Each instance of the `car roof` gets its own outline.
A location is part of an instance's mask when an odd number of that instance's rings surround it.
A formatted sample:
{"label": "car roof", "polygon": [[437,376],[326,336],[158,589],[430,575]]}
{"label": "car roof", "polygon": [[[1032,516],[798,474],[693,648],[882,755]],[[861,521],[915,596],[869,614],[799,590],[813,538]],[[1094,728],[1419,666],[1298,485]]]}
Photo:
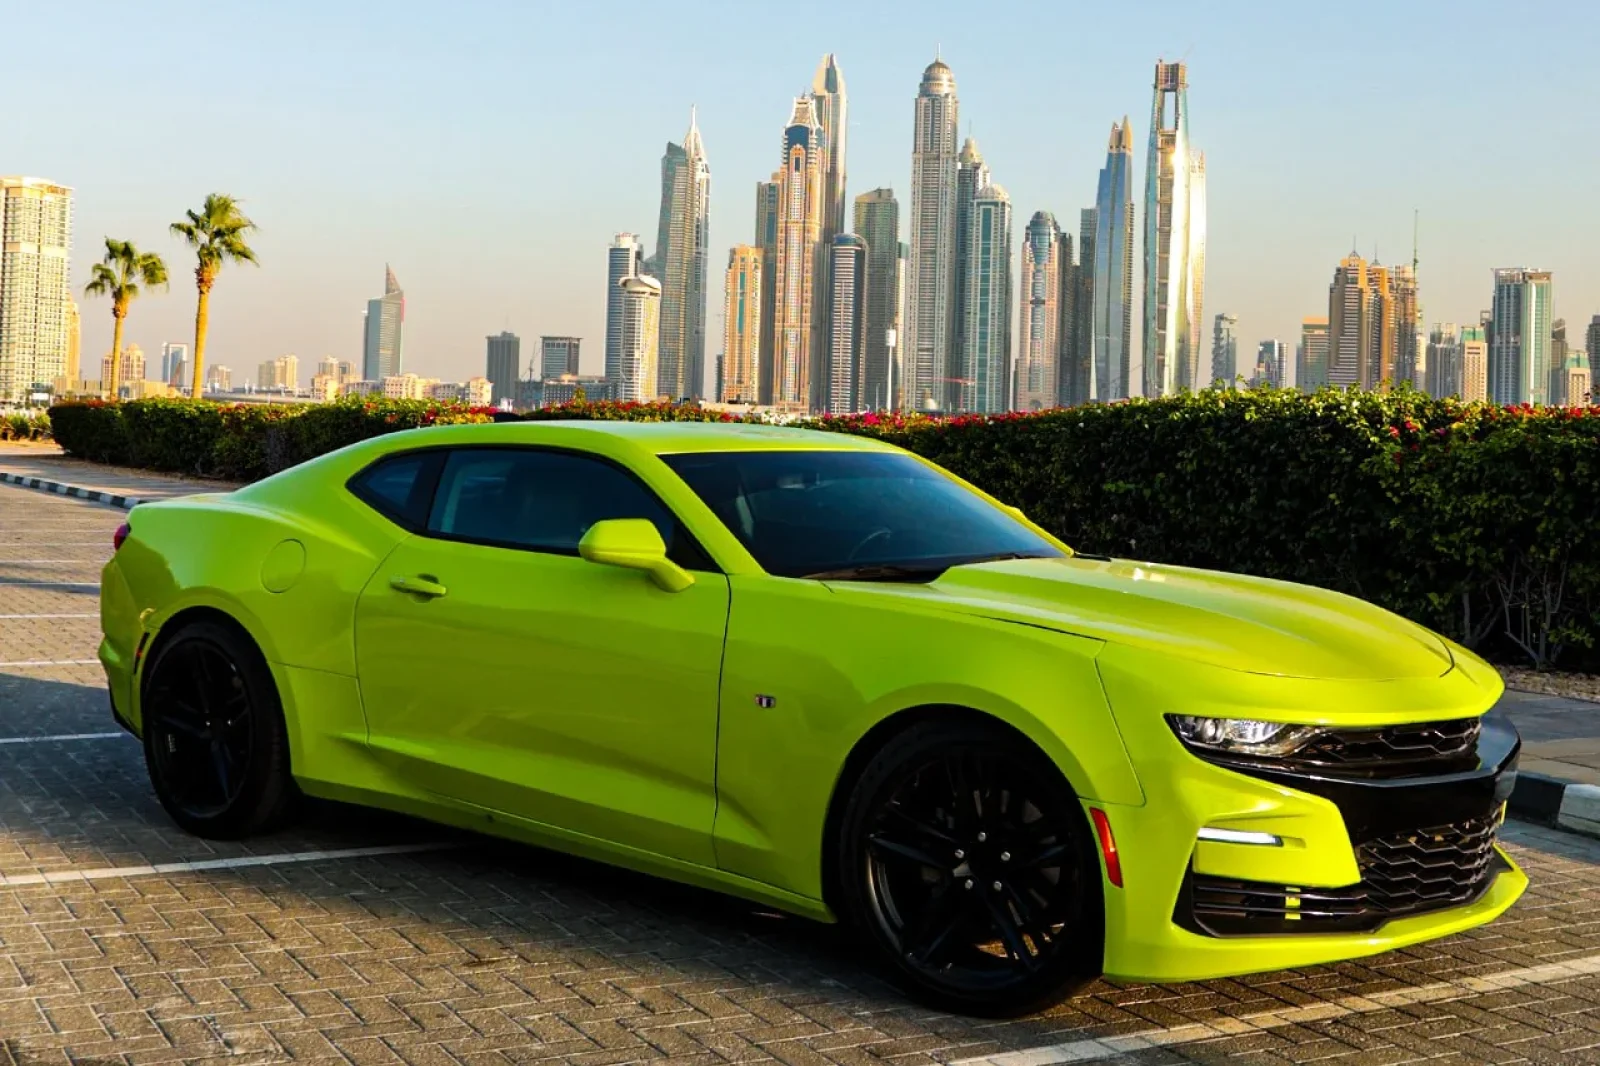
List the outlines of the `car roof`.
{"label": "car roof", "polygon": [[522,435],[548,440],[553,435],[603,434],[624,439],[647,451],[658,455],[690,452],[790,450],[891,451],[896,449],[880,441],[852,434],[755,423],[577,420],[535,420],[522,422],[493,424],[496,430],[513,430],[507,439]]}

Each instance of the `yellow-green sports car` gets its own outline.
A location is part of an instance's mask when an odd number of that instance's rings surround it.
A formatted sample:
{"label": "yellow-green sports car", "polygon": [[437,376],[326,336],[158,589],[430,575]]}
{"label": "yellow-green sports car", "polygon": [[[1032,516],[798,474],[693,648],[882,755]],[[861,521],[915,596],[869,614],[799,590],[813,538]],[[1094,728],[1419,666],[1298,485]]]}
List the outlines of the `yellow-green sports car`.
{"label": "yellow-green sports car", "polygon": [[1504,687],[1493,668],[1459,646],[1356,598],[1296,584],[1075,553],[1022,514],[918,457],[867,438],[754,425],[549,421],[428,428],[357,443],[236,491],[138,506],[103,574],[103,661],[116,719],[142,738],[155,793],[180,826],[207,837],[240,837],[283,823],[301,794],[392,808],[710,887],[817,920],[846,922],[875,961],[926,1002],[971,1013],[1016,1014],[1049,1003],[1097,975],[1156,981],[1191,980],[1343,960],[1466,930],[1505,912],[1528,882],[1495,843],[1520,748],[1516,731],[1494,709]]}

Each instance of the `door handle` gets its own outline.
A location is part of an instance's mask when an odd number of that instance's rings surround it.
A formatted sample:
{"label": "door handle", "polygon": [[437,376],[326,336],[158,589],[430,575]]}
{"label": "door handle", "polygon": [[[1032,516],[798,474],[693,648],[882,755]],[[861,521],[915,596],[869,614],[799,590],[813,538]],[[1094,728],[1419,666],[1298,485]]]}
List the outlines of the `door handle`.
{"label": "door handle", "polygon": [[444,597],[447,593],[446,587],[431,578],[431,574],[413,577],[392,577],[390,583],[391,587],[396,590],[426,598],[437,598]]}

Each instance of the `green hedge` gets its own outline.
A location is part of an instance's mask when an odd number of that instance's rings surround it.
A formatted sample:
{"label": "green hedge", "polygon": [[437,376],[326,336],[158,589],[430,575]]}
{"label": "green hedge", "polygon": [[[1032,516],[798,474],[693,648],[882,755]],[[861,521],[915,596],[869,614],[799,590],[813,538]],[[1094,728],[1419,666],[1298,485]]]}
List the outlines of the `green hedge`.
{"label": "green hedge", "polygon": [[[1121,556],[1224,569],[1326,586],[1372,600],[1503,660],[1596,669],[1600,661],[1600,409],[1503,408],[1435,400],[1409,389],[1391,393],[1209,390],[1196,394],[1016,415],[943,419],[876,415],[812,420],[815,428],[879,437],[928,457],[1018,507],[1077,548]],[[254,478],[359,438],[436,421],[488,420],[490,412],[437,405],[347,402],[289,407],[222,406],[184,401],[143,401],[112,405],[66,405],[52,410],[57,440],[72,454],[111,462],[241,479]],[[528,418],[731,420],[726,414],[689,407],[581,402],[528,414]]]}
{"label": "green hedge", "polygon": [[30,417],[20,413],[0,414],[0,441],[39,441],[51,439],[51,419],[42,412]]}

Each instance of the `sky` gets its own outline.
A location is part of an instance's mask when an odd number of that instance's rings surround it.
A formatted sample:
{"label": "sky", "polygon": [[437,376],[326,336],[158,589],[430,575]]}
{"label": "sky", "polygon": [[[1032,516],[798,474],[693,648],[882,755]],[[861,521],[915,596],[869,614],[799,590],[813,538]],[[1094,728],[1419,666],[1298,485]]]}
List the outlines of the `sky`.
{"label": "sky", "polygon": [[174,284],[134,305],[126,335],[154,358],[162,343],[193,336],[192,255],[166,228],[213,190],[238,196],[258,226],[259,267],[227,267],[213,295],[208,361],[252,377],[260,360],[296,353],[305,376],[324,354],[359,362],[364,301],[381,294],[386,262],[407,292],[406,369],[453,381],[484,372],[485,336],[508,329],[522,336],[525,363],[542,333],[582,336],[584,372],[601,372],[607,244],[617,231],[635,231],[654,249],[663,146],[682,139],[695,105],[712,173],[707,365],[721,348],[721,292],[728,247],[753,240],[755,186],[779,163],[781,130],[825,52],[837,53],[849,87],[848,195],[889,185],[908,209],[913,102],[922,71],[937,51],[956,73],[962,121],[1014,203],[1014,247],[1034,210],[1049,210],[1075,234],[1079,209],[1091,205],[1112,122],[1132,117],[1139,226],[1154,62],[1163,57],[1188,62],[1193,144],[1207,154],[1209,206],[1205,322],[1223,310],[1239,315],[1241,358],[1268,337],[1294,344],[1302,317],[1326,314],[1328,281],[1351,247],[1390,264],[1411,260],[1414,211],[1420,211],[1421,293],[1428,321],[1473,322],[1490,301],[1492,267],[1525,266],[1554,270],[1554,311],[1578,337],[1600,303],[1600,123],[1593,67],[1600,3],[1556,0],[1521,6],[1470,0],[1399,0],[1387,5],[1221,0],[1111,4],[900,2],[782,4],[696,0],[650,5],[494,0],[271,0],[148,0],[142,3],[17,4],[4,18],[0,97],[0,173],[42,176],[76,189],[73,274],[84,316],[84,357],[110,350],[110,305],[80,295],[107,234],[166,254]]}

